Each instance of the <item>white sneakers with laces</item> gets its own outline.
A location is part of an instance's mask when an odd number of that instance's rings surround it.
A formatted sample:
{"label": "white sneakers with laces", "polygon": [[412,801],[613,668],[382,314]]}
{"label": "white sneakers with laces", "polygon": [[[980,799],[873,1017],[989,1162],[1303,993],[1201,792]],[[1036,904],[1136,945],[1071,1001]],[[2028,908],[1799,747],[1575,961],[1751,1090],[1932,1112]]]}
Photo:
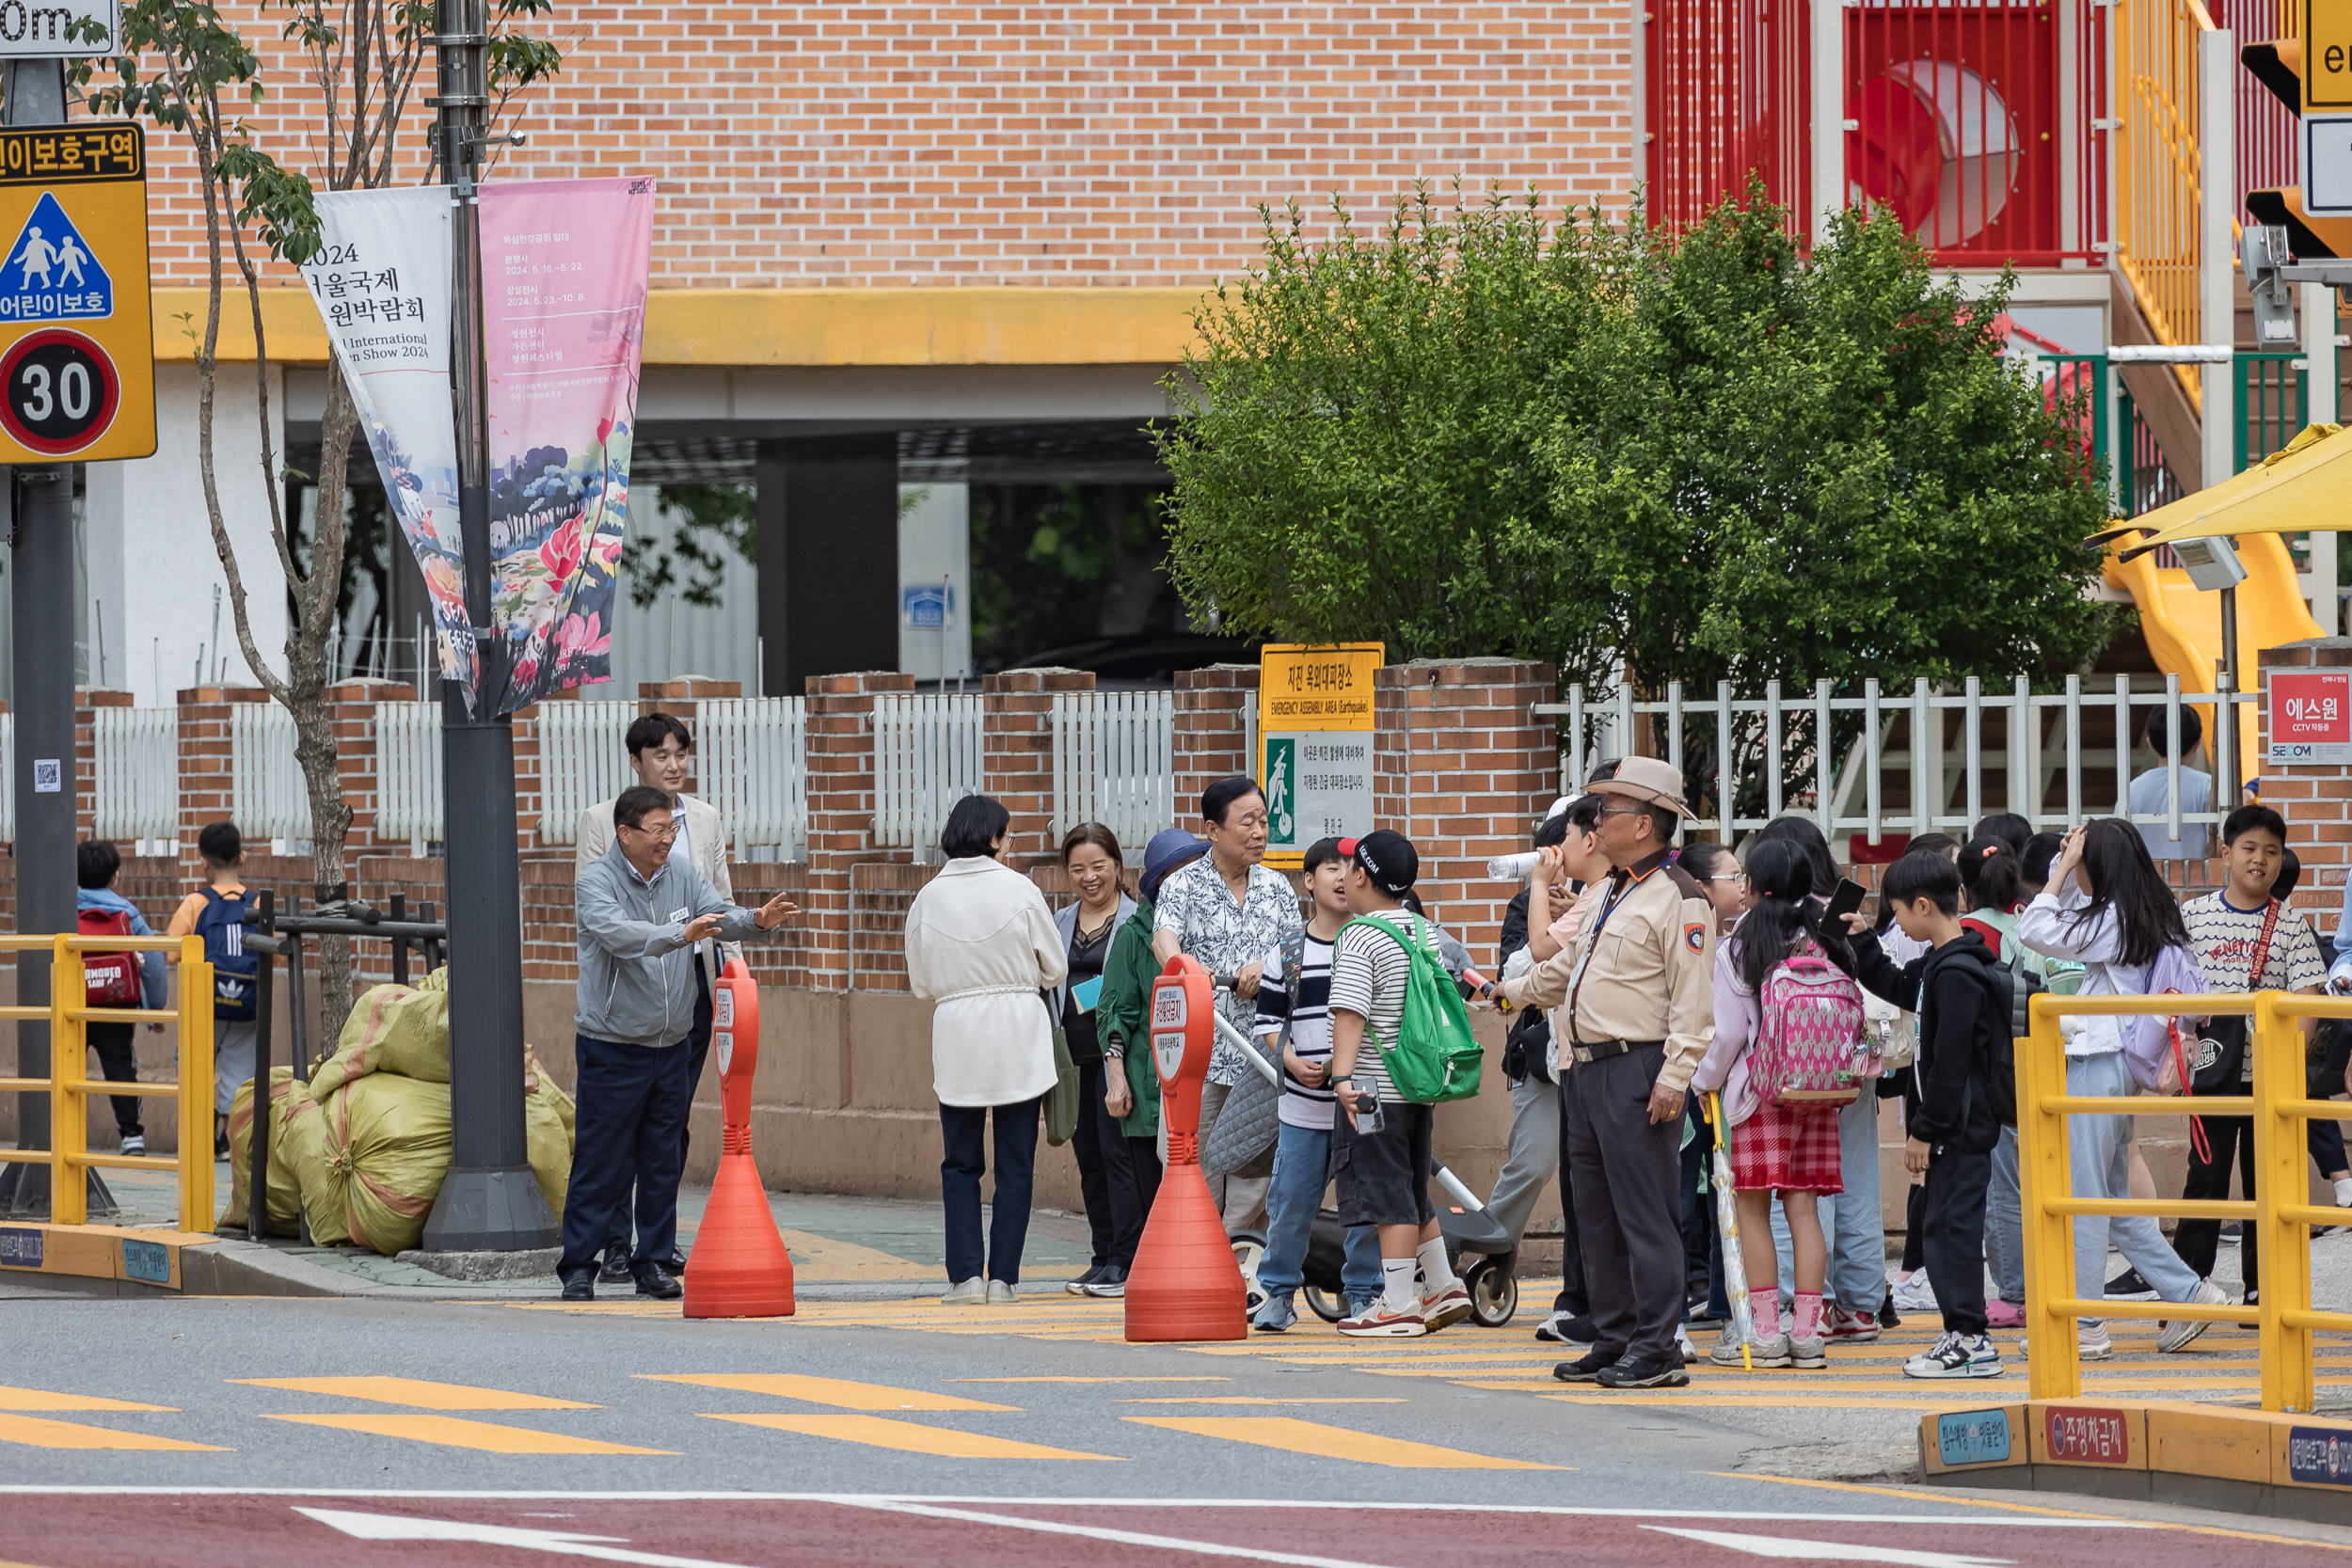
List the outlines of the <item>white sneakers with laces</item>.
{"label": "white sneakers with laces", "polygon": [[1901,1368],[1906,1376],[1918,1379],[1960,1379],[2001,1376],[2005,1370],[1998,1353],[1988,1335],[1963,1336],[1947,1330],[1929,1350],[1908,1359]]}

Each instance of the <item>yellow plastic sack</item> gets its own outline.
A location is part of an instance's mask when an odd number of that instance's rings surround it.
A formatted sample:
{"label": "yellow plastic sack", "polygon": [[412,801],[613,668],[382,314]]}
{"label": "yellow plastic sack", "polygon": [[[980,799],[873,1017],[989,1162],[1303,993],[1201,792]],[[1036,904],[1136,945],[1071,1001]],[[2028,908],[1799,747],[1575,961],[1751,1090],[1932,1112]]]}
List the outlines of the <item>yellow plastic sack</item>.
{"label": "yellow plastic sack", "polygon": [[449,998],[444,988],[428,990],[386,985],[374,987],[360,997],[344,1023],[335,1054],[319,1068],[310,1084],[310,1095],[322,1104],[346,1085],[372,1074],[388,1073],[418,1081],[446,1085],[450,1080]]}
{"label": "yellow plastic sack", "polygon": [[[266,1234],[294,1236],[299,1201],[295,1173],[286,1158],[283,1131],[285,1115],[291,1102],[308,1098],[292,1095],[292,1069],[280,1067],[270,1073],[270,1099],[275,1120],[271,1128],[266,1202]],[[253,1083],[249,1079],[237,1088],[226,1123],[231,1167],[231,1191],[219,1223],[239,1227],[249,1226]]]}
{"label": "yellow plastic sack", "polygon": [[324,1129],[323,1204],[305,1203],[311,1212],[314,1239],[324,1241],[320,1208],[339,1209],[349,1241],[389,1257],[417,1245],[453,1157],[449,1087],[446,1083],[425,1083],[384,1070],[348,1081],[322,1103]]}

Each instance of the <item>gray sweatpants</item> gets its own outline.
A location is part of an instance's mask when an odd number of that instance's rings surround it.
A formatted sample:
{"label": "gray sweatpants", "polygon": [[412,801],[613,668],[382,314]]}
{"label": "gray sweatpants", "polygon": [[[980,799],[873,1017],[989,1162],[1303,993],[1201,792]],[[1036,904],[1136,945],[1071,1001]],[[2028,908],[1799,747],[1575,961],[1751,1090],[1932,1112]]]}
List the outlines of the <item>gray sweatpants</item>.
{"label": "gray sweatpants", "polygon": [[255,1077],[258,1031],[258,1021],[233,1022],[215,1020],[215,1109],[218,1116],[226,1119],[237,1088]]}
{"label": "gray sweatpants", "polygon": [[1577,1092],[1566,1102],[1567,1156],[1582,1262],[1598,1351],[1633,1359],[1681,1365],[1676,1334],[1684,1307],[1685,1249],[1680,1226],[1681,1118],[1653,1125],[1647,1101],[1663,1061],[1663,1045],[1649,1045],[1626,1053],[1573,1066]]}
{"label": "gray sweatpants", "polygon": [[1487,1205],[1487,1212],[1516,1241],[1520,1240],[1543,1188],[1558,1171],[1560,1139],[1561,1098],[1554,1083],[1530,1074],[1512,1087],[1512,1117],[1505,1161]]}

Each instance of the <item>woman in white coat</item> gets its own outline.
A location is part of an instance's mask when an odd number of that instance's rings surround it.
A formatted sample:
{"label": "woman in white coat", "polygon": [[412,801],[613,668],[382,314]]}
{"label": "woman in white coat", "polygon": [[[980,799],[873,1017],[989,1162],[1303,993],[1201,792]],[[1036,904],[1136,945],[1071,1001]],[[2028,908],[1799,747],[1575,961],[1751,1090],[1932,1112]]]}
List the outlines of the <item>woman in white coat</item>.
{"label": "woman in white coat", "polygon": [[[946,864],[914,900],[906,930],[907,967],[913,994],[938,1002],[933,1023],[934,1086],[939,1099],[945,1148],[942,1176],[949,1306],[1012,1302],[1028,1223],[1042,1098],[1057,1083],[1050,1012],[1041,992],[1059,985],[1066,974],[1066,947],[1041,893],[1028,877],[998,861],[1010,820],[1007,809],[993,798],[973,795],[954,805],[941,836]],[[994,1110],[996,1179],[993,1217],[983,1256],[980,1183],[985,1171],[984,1134],[991,1109]]]}

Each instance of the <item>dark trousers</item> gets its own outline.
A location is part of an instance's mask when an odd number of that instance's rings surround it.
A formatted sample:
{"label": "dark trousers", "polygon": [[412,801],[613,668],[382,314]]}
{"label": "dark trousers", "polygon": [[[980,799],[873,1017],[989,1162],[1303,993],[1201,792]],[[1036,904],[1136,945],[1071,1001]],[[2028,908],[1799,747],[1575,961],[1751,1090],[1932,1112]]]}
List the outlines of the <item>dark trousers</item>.
{"label": "dark trousers", "polygon": [[578,1037],[575,1146],[563,1227],[564,1249],[557,1272],[566,1279],[594,1270],[615,1214],[633,1186],[637,1245],[630,1263],[634,1270],[667,1261],[675,1252],[677,1190],[682,1171],[684,1125],[693,1091],[687,1047],[648,1048]]}
{"label": "dark trousers", "polygon": [[[2192,1199],[2225,1199],[2229,1197],[2233,1152],[2245,1197],[2250,1200],[2255,1196],[2256,1182],[2251,1117],[2205,1115],[2200,1118],[2211,1154],[2210,1161],[2198,1158],[2194,1139],[2183,1197]],[[2215,1271],[2221,1221],[2184,1219],[2175,1229],[2173,1250],[2201,1278],[2210,1276]],[[2244,1290],[2250,1294],[2258,1289],[2258,1262],[2254,1226],[2241,1226],[2240,1262]],[[2227,1097],[2241,1098],[2250,1092],[2250,1085],[2233,1085]],[[2215,1091],[2210,1098],[2223,1098],[2223,1091]],[[2294,1201],[2303,1201],[2299,1192]]]}
{"label": "dark trousers", "polygon": [[[1042,1098],[993,1107],[940,1106],[945,1153],[941,1167],[946,1235],[946,1262],[951,1285],[983,1275],[1015,1285],[1030,1215],[1034,1165]],[[993,1112],[995,1131],[996,1180],[983,1259],[980,1183],[986,1169],[984,1131]]]}
{"label": "dark trousers", "polygon": [[1925,1192],[1923,1184],[1915,1183],[1909,1187],[1906,1197],[1905,1239],[1899,1267],[1906,1275],[1925,1266]]}
{"label": "dark trousers", "polygon": [[1984,1334],[1988,1327],[1984,1296],[1984,1218],[1991,1174],[1991,1152],[1968,1152],[1946,1147],[1931,1154],[1923,1187],[1921,1227],[1924,1261],[1947,1331],[1971,1337]]}
{"label": "dark trousers", "polygon": [[1706,1100],[1693,1094],[1689,1101],[1695,1130],[1691,1143],[1682,1149],[1682,1224],[1690,1287],[1694,1291],[1705,1288],[1708,1319],[1726,1322],[1730,1315],[1724,1281],[1721,1237],[1715,1204],[1729,1201],[1728,1196],[1717,1193],[1707,1175],[1714,1140]]}
{"label": "dark trousers", "polygon": [[1663,1062],[1663,1045],[1652,1045],[1574,1067],[1568,1075],[1577,1085],[1565,1117],[1583,1268],[1598,1351],[1629,1359],[1681,1365],[1675,1332],[1683,1313],[1686,1282],[1679,1200],[1681,1118],[1653,1125],[1647,1101]]}
{"label": "dark trousers", "polygon": [[[1147,1225],[1155,1203],[1163,1174],[1155,1136],[1122,1137],[1121,1141],[1125,1144],[1133,1175],[1138,1221],[1135,1239],[1138,1244],[1143,1227]],[[1133,1251],[1131,1247],[1126,1259],[1126,1266],[1132,1266]]]}
{"label": "dark trousers", "polygon": [[1587,1317],[1591,1308],[1582,1259],[1569,1154],[1569,1129],[1576,1074],[1573,1069],[1560,1077],[1557,1085],[1561,1107],[1557,1180],[1560,1188],[1562,1211],[1563,1288],[1554,1299],[1553,1311]]}
{"label": "dark trousers", "polygon": [[[697,990],[697,998],[687,1040],[689,1112],[679,1122],[678,1171],[683,1172],[690,1137],[691,1093],[699,1084],[711,1039],[713,1024],[713,1007],[706,974],[699,959],[692,966]],[[617,1203],[604,1246],[608,1256],[628,1257],[631,1249],[630,1204],[626,1201]],[[675,1244],[670,1252],[656,1259],[666,1264],[676,1260]]]}
{"label": "dark trousers", "polygon": [[[103,1078],[111,1082],[132,1082],[137,1079],[134,1039],[137,1024],[119,1022],[91,1022],[86,1025],[89,1046],[96,1053]],[[128,1096],[114,1096],[109,1098],[120,1136],[143,1136],[143,1127],[139,1117],[139,1098]]]}
{"label": "dark trousers", "polygon": [[1115,1264],[1123,1270],[1131,1265],[1146,1212],[1140,1199],[1127,1141],[1104,1105],[1105,1064],[1101,1058],[1079,1064],[1079,1118],[1071,1142],[1079,1170],[1082,1197],[1089,1227],[1092,1265]]}

